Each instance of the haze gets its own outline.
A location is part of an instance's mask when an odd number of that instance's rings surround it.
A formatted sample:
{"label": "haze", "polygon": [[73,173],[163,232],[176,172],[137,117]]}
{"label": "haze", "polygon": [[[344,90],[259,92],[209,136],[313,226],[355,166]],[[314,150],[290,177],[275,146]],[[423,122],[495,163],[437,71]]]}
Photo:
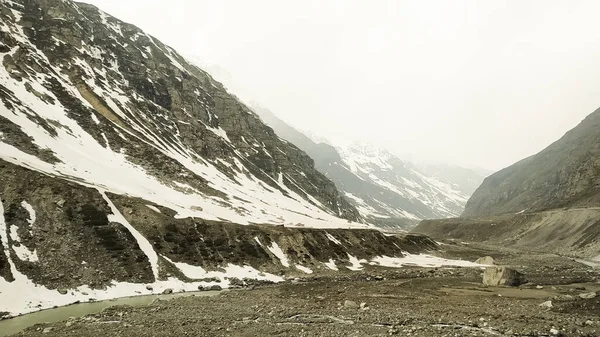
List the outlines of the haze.
{"label": "haze", "polygon": [[292,125],[339,143],[357,140],[371,143],[414,158],[497,170],[537,152],[559,138],[600,105],[600,26],[597,19],[600,8],[599,1],[344,1],[216,0],[212,1],[158,0],[88,0],[112,15],[138,26],[202,65],[245,102],[256,101]]}

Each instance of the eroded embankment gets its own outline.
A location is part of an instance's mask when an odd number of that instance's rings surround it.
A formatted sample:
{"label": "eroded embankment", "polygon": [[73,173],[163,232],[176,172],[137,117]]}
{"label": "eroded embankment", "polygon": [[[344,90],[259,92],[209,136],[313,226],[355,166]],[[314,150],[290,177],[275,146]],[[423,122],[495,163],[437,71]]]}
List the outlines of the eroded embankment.
{"label": "eroded embankment", "polygon": [[451,238],[474,242],[482,242],[533,251],[540,251],[567,255],[589,259],[594,259],[600,255],[600,209],[594,208],[585,208],[583,209],[561,209],[529,214],[525,213],[521,214],[503,215],[490,217],[431,220],[422,221],[412,232],[425,234],[435,238]]}
{"label": "eroded embankment", "polygon": [[174,210],[140,199],[122,196],[49,176],[4,162],[0,162],[0,195],[2,199],[0,266],[0,311],[12,315],[49,307],[93,299],[98,300],[140,294],[158,293],[169,289],[190,291],[217,285],[224,288],[247,279],[278,282],[287,277],[361,269],[364,263],[389,265],[402,263],[393,259],[436,249],[436,243],[427,237],[418,235],[388,235],[375,230],[292,228],[268,225],[243,226],[230,223],[188,218],[178,219]]}

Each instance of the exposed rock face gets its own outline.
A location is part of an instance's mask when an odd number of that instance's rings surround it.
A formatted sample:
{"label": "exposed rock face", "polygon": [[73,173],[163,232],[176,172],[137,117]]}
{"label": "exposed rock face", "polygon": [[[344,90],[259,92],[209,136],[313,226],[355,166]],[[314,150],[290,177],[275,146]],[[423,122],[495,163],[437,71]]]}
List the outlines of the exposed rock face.
{"label": "exposed rock face", "polygon": [[[224,287],[235,278],[251,278],[262,273],[273,275],[306,275],[307,271],[327,273],[350,269],[353,265],[351,258],[368,261],[379,256],[401,256],[406,252],[415,254],[437,249],[437,244],[428,237],[417,235],[389,236],[373,229],[322,229],[265,225],[241,225],[228,222],[212,221],[196,218],[177,218],[174,210],[142,199],[105,192],[34,171],[0,160],[0,211],[0,242],[2,246],[0,252],[0,311],[14,313],[23,312],[3,309],[12,294],[5,289],[18,289],[17,293],[28,295],[36,284],[63,298],[68,304],[70,295],[80,296],[70,300],[88,299],[87,292],[106,289],[120,282],[139,284],[139,291],[143,293],[160,293],[168,289],[179,291],[170,281],[174,278],[188,283],[195,288],[210,289],[217,283]],[[23,298],[31,307],[22,307],[26,311],[45,304],[45,295],[40,298]],[[223,272],[226,268],[245,271],[234,276]]]}
{"label": "exposed rock face", "polygon": [[489,267],[485,269],[483,277],[483,284],[489,286],[518,286],[527,282],[523,274],[511,268],[505,267]]}
{"label": "exposed rock face", "polygon": [[576,256],[591,260],[600,255],[600,209],[583,209],[553,210],[531,214],[506,215],[471,218],[465,218],[430,220],[423,221],[411,232],[429,235],[437,239],[453,238],[465,241],[478,242],[483,242],[494,245],[515,247],[524,250],[531,250],[533,246],[536,251],[541,251]]}
{"label": "exposed rock face", "polygon": [[459,216],[463,211],[467,198],[483,180],[482,176],[470,170],[458,168],[437,166],[427,166],[428,175],[414,165],[399,159],[387,151],[362,144],[354,144],[345,148],[337,148],[326,143],[314,141],[301,132],[290,126],[267,109],[253,103],[252,109],[283,138],[293,143],[306,152],[315,160],[315,167],[333,181],[338,188],[369,222],[382,227],[412,227],[421,219]]}
{"label": "exposed rock face", "polygon": [[[14,1],[1,0],[0,7],[0,157],[17,164],[26,162],[35,169],[117,192],[143,197],[166,195],[152,187],[151,180],[179,192],[197,194],[203,201],[183,206],[200,217],[241,222],[304,223],[313,218],[360,221],[360,214],[338,192],[331,181],[314,169],[313,160],[296,147],[282,140],[253,113],[206,73],[189,63],[172,49],[132,25],[126,24],[87,4],[58,0]],[[137,176],[118,182],[116,177]]]}
{"label": "exposed rock face", "polygon": [[596,110],[576,127],[568,132],[560,139],[542,151],[488,177],[467,203],[463,217],[495,215],[506,213],[533,212],[566,207],[600,207],[600,110]]}

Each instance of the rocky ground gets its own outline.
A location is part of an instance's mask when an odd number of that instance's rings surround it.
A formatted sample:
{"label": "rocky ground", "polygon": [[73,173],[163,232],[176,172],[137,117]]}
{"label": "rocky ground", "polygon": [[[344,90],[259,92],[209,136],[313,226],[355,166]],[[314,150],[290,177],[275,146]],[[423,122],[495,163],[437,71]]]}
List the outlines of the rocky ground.
{"label": "rocky ground", "polygon": [[523,253],[490,247],[455,244],[444,244],[441,254],[450,257],[473,260],[484,255],[492,255],[498,264],[509,265],[525,274],[529,282],[518,287],[485,287],[482,283],[482,270],[465,268],[429,268],[407,267],[400,269],[390,269],[366,267],[364,271],[314,276],[310,278],[293,280],[277,285],[264,285],[247,289],[227,291],[215,297],[188,297],[156,302],[146,307],[112,307],[97,314],[58,323],[37,325],[23,332],[20,336],[310,336],[493,336],[600,336],[600,295],[600,270],[585,266],[570,259],[548,254]]}

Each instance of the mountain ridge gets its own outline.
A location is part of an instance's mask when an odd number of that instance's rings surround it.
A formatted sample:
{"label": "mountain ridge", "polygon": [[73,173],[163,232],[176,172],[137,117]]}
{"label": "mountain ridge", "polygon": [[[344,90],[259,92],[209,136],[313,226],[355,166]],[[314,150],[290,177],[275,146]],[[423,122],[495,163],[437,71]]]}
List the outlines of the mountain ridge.
{"label": "mountain ridge", "polygon": [[497,215],[504,213],[533,212],[566,207],[582,207],[600,204],[600,171],[600,133],[600,109],[597,109],[583,120],[579,125],[565,133],[565,135],[538,153],[522,160],[486,178],[480,187],[473,195],[467,204],[463,216]]}
{"label": "mountain ridge", "polygon": [[526,158],[486,178],[467,203],[465,210],[460,218],[422,221],[413,231],[439,238],[451,238],[516,248],[524,250],[536,250],[586,259],[590,261],[600,261],[600,108],[589,115],[578,125],[564,134],[564,136],[536,154]]}
{"label": "mountain ridge", "polygon": [[[255,103],[250,106],[281,137],[291,142],[309,154],[315,161],[315,167],[331,179],[369,221],[383,227],[398,227],[409,228],[422,219],[459,215],[468,196],[465,192],[460,190],[457,183],[449,179],[445,181],[422,174],[417,166],[403,161],[386,150],[358,142],[352,142],[343,147],[331,145],[328,141],[318,142],[325,139],[314,135],[307,135],[289,125],[269,110]],[[471,177],[480,177],[474,172]]]}
{"label": "mountain ridge", "polygon": [[[140,175],[140,170],[150,173],[150,180],[162,180],[161,185],[153,182],[140,183],[145,187],[154,185],[161,189],[175,181],[189,185],[175,189],[194,191],[221,199],[204,198],[204,206],[198,205],[196,213],[205,218],[221,213],[220,218],[246,223],[249,215],[255,216],[254,222],[280,222],[281,208],[274,208],[261,215],[256,206],[262,204],[266,210],[281,197],[290,199],[288,217],[301,219],[301,213],[314,212],[313,216],[295,222],[307,222],[326,217],[332,222],[336,216],[360,222],[360,214],[339,195],[333,184],[314,169],[312,159],[296,148],[284,143],[249,110],[209,75],[186,61],[173,50],[131,25],[123,23],[90,5],[58,1],[38,1],[39,6],[47,6],[40,20],[34,5],[21,7],[15,2],[5,0],[4,5],[25,9],[4,11],[3,38],[4,64],[2,100],[7,108],[19,113],[6,111],[0,115],[5,121],[3,128],[21,137],[3,138],[3,158],[17,162],[24,161],[50,173],[71,177],[94,184],[97,178],[100,185],[123,189],[127,193],[136,193],[136,186],[128,186],[129,181],[113,182],[96,167],[106,164],[104,170],[109,171],[115,162],[131,175]],[[77,156],[90,151],[107,156],[101,163],[86,166]],[[60,145],[66,138],[82,147],[75,150]],[[254,197],[258,191],[274,201],[264,202]],[[47,158],[49,162],[25,156],[24,148],[38,158]],[[82,166],[76,171],[64,162],[77,163]],[[41,80],[34,69],[48,71]],[[47,116],[40,116],[35,110],[47,109]],[[22,28],[16,23],[24,20],[30,28]],[[213,208],[212,215],[200,208]],[[147,190],[137,196],[148,196]],[[188,204],[186,211],[194,213]],[[253,191],[243,188],[244,184]]]}

